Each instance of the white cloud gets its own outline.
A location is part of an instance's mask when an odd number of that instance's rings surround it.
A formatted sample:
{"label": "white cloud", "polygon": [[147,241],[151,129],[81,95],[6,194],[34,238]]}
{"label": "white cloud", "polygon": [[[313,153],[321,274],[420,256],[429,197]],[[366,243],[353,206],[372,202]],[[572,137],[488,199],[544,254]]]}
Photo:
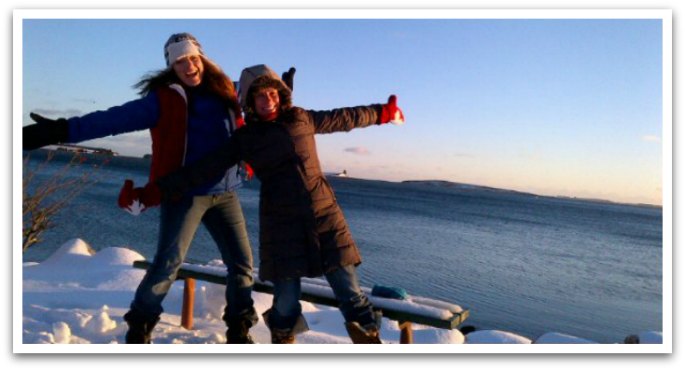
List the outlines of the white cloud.
{"label": "white cloud", "polygon": [[65,109],[61,110],[53,109],[38,109],[34,109],[30,111],[51,119],[67,118],[84,115],[82,111],[77,109]]}
{"label": "white cloud", "polygon": [[344,151],[347,152],[348,152],[361,155],[369,155],[370,153],[368,149],[364,147],[352,147],[348,148],[345,148]]}
{"label": "white cloud", "polygon": [[643,142],[644,141],[651,142],[659,142],[661,141],[660,137],[659,137],[655,135],[646,135],[642,137]]}

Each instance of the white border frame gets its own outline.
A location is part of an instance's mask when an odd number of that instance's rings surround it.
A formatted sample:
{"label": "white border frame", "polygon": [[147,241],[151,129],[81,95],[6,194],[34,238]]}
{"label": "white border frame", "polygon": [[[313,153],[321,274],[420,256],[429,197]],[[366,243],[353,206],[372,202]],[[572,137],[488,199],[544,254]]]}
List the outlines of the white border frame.
{"label": "white border frame", "polygon": [[[13,311],[13,352],[21,353],[290,353],[535,353],[673,353],[673,296],[672,243],[673,185],[672,60],[672,11],[667,9],[548,9],[408,9],[333,9],[201,9],[121,9],[19,9],[13,11],[13,104],[12,193]],[[17,130],[22,121],[22,78],[23,74],[22,21],[26,19],[52,19],[56,18],[77,19],[163,19],[167,18],[186,19],[366,19],[540,19],[662,19],[663,59],[662,183],[663,225],[663,344],[657,345],[646,344],[631,346],[622,344],[564,345],[539,345],[533,346],[502,344],[475,345],[429,344],[416,344],[409,346],[312,345],[280,346],[275,345],[241,346],[187,345],[122,346],[103,344],[42,345],[22,343],[22,254],[15,251],[14,246],[21,245],[21,220],[20,216],[22,167],[21,130]]]}

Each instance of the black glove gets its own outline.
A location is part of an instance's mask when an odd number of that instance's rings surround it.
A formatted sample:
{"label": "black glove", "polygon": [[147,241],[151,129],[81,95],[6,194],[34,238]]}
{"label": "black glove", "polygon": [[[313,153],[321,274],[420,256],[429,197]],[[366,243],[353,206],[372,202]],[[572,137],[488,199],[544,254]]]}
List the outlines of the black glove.
{"label": "black glove", "polygon": [[282,79],[291,91],[293,91],[294,87],[294,75],[296,71],[295,67],[291,67],[287,72],[283,72],[282,77]]}
{"label": "black glove", "polygon": [[60,143],[68,141],[68,124],[67,120],[63,118],[55,120],[46,118],[34,113],[30,113],[30,117],[37,123],[23,127],[23,150],[33,150],[48,145]]}

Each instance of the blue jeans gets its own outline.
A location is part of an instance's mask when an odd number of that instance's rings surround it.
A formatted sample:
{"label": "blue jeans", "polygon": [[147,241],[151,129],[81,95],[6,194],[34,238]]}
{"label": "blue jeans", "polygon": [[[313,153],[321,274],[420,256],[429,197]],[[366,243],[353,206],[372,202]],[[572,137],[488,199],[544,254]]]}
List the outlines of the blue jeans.
{"label": "blue jeans", "polygon": [[[366,295],[361,290],[354,265],[341,267],[325,276],[339,303],[339,309],[347,322],[357,322],[363,326],[373,324],[379,326],[379,319]],[[289,332],[293,335],[307,330],[306,325],[296,325],[301,319],[302,308],[299,301],[301,297],[301,283],[299,278],[273,281],[274,287],[273,305],[269,313],[269,327]]]}
{"label": "blue jeans", "polygon": [[156,253],[151,266],[138,287],[130,309],[148,317],[157,317],[163,312],[162,303],[177,275],[179,269],[184,260],[195,233],[201,221],[203,223],[216,243],[224,263],[227,267],[225,321],[247,319],[254,324],[258,320],[251,297],[253,282],[253,259],[244,218],[237,194],[233,191],[218,195],[184,196],[179,202],[163,202],[161,206],[159,239]]}

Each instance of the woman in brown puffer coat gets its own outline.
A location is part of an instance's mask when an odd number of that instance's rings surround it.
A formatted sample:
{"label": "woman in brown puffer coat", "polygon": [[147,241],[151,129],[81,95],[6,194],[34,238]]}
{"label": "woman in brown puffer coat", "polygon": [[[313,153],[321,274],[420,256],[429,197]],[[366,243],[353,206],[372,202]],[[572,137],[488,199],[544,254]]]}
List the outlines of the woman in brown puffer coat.
{"label": "woman in brown puffer coat", "polygon": [[314,134],[344,131],[404,119],[392,95],[388,103],[323,111],[310,111],[292,106],[290,90],[268,66],[260,65],[245,69],[241,77],[241,95],[246,117],[246,125],[235,132],[229,145],[178,172],[161,179],[157,183],[165,196],[172,197],[241,160],[249,164],[260,181],[260,261],[259,278],[274,282],[274,300],[272,308],[263,315],[271,331],[273,343],[294,343],[294,335],[307,330],[307,326],[301,314],[300,297],[300,277],[326,276],[338,300],[350,335],[354,343],[381,343],[378,334],[380,318],[360,289],[355,267],[361,263],[361,257],[331,188],[323,175],[317,153]]}

